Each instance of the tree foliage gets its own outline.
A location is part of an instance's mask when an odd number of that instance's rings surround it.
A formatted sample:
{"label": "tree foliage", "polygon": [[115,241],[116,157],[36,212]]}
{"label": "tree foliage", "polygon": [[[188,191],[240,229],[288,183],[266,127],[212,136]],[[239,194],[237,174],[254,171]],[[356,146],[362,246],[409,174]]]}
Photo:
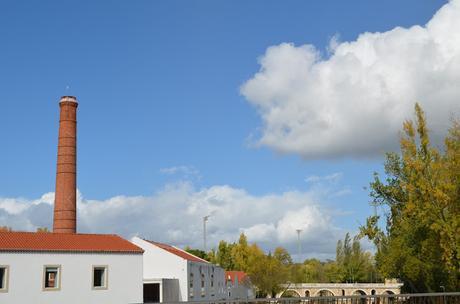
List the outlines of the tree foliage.
{"label": "tree foliage", "polygon": [[210,261],[210,257],[209,256],[205,251],[198,249],[194,249],[187,246],[184,250],[189,253],[198,257],[205,260]]}
{"label": "tree foliage", "polygon": [[371,277],[375,272],[372,259],[372,255],[368,252],[362,250],[358,236],[351,239],[349,234],[347,233],[343,241],[339,240],[337,243],[336,256],[336,262],[338,271],[340,271],[339,276],[339,280],[343,282],[372,282],[375,278]]}
{"label": "tree foliage", "polygon": [[246,272],[249,276],[252,283],[256,287],[257,297],[274,296],[281,291],[280,285],[288,282],[295,283],[327,283],[331,282],[336,283],[350,281],[357,282],[366,281],[370,275],[372,280],[373,262],[370,254],[363,251],[357,238],[351,240],[348,233],[343,241],[339,241],[337,248],[337,261],[328,260],[322,261],[315,259],[308,259],[301,263],[293,263],[292,259],[288,251],[282,247],[276,247],[272,253],[265,254],[264,251],[255,244],[249,244],[245,235],[241,234],[238,241],[234,243],[220,242],[216,251],[211,251],[208,256],[212,262],[218,264],[227,270],[238,270]]}
{"label": "tree foliage", "polygon": [[371,216],[361,230],[361,235],[366,236],[375,243],[377,248],[376,261],[380,272],[387,277],[398,277],[406,283],[405,288],[410,291],[416,291],[459,290],[460,268],[459,262],[460,254],[460,124],[454,121],[445,142],[444,148],[440,149],[431,145],[424,113],[418,104],[415,108],[416,118],[415,122],[409,120],[403,123],[403,133],[400,140],[401,153],[388,153],[385,162],[385,180],[375,173],[370,194],[375,205],[384,207],[386,224],[386,228],[382,229],[379,224],[380,216]]}

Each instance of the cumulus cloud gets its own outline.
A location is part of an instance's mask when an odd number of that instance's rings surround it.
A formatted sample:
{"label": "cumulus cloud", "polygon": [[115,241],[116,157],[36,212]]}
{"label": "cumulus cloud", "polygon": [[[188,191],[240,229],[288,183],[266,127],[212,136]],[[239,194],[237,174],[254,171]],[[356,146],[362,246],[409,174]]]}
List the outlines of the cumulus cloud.
{"label": "cumulus cloud", "polygon": [[321,158],[373,156],[398,146],[398,133],[404,120],[412,117],[415,102],[419,102],[426,111],[433,136],[439,143],[449,124],[449,118],[460,114],[460,0],[453,0],[442,7],[426,25],[407,28],[398,27],[386,32],[363,33],[354,41],[339,42],[337,35],[332,38],[328,48],[329,55],[325,57],[312,45],[297,46],[287,43],[269,47],[259,61],[261,70],[241,86],[241,92],[250,103],[256,107],[263,121],[263,125],[258,143],[272,148],[279,152],[298,154],[307,159]]}
{"label": "cumulus cloud", "polygon": [[[336,240],[342,237],[343,232],[335,226],[327,211],[320,208],[317,195],[310,192],[292,191],[276,194],[254,196],[241,189],[234,188],[226,185],[197,189],[190,182],[167,184],[161,191],[151,196],[118,196],[103,200],[92,200],[78,194],[78,228],[80,232],[117,233],[128,238],[135,235],[174,244],[183,247],[187,245],[202,249],[202,217],[211,214],[207,224],[208,236],[208,246],[216,246],[220,240],[235,242],[242,231],[247,235],[249,240],[257,243],[267,250],[271,250],[277,246],[283,246],[294,252],[296,247],[296,229],[302,229],[302,239],[305,256],[333,257]],[[16,230],[34,230],[38,227],[52,227],[53,194],[47,194],[37,200],[29,201],[22,199],[0,198],[0,219],[3,225],[9,225]]]}

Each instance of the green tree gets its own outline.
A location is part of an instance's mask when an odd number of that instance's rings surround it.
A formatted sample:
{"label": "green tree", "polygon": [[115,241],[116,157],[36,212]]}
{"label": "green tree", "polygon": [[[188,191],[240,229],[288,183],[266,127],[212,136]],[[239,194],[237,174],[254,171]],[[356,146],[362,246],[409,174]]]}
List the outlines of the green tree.
{"label": "green tree", "polygon": [[343,241],[341,240],[337,241],[336,256],[336,269],[338,270],[340,281],[345,282],[364,282],[369,281],[370,274],[373,270],[372,255],[368,252],[362,251],[358,236],[351,239],[349,233],[347,233]]}
{"label": "green tree", "polygon": [[205,251],[198,249],[194,249],[188,246],[183,249],[187,252],[200,258],[209,261],[211,261],[210,257],[208,255]]}
{"label": "green tree", "polygon": [[236,244],[230,244],[223,240],[219,242],[219,243],[217,251],[215,255],[215,262],[220,265],[220,266],[226,270],[235,270],[235,263],[233,259],[232,252],[233,248]]}
{"label": "green tree", "polygon": [[430,144],[429,134],[423,110],[417,103],[415,107],[416,119],[415,123],[409,120],[403,123],[403,134],[400,141],[401,154],[387,153],[385,164],[386,178],[382,180],[378,174],[374,174],[374,180],[371,184],[371,196],[375,205],[384,207],[386,211],[386,226],[383,230],[379,224],[380,216],[370,217],[361,229],[361,235],[366,236],[374,242],[377,248],[376,260],[379,271],[386,277],[399,277],[406,283],[405,288],[410,291],[434,291],[441,290],[440,284],[448,290],[458,290],[460,274],[460,128],[459,122],[454,122],[445,141],[444,149],[438,149]]}
{"label": "green tree", "polygon": [[305,269],[305,282],[309,283],[322,282],[323,282],[324,278],[324,269],[322,264],[320,260],[316,259],[308,259],[304,261]]}
{"label": "green tree", "polygon": [[278,248],[275,248],[273,255],[274,258],[281,262],[281,264],[282,264],[287,267],[288,266],[292,264],[292,259],[289,253],[285,248],[281,247],[276,247]]}
{"label": "green tree", "polygon": [[252,283],[257,287],[257,297],[264,297],[267,295],[274,297],[281,289],[280,284],[286,283],[288,278],[288,274],[286,266],[282,264],[283,263],[270,253],[267,255],[262,254],[251,267],[249,275]]}
{"label": "green tree", "polygon": [[233,247],[231,251],[232,259],[233,257],[234,265],[235,269],[247,272],[249,268],[248,259],[249,261],[249,247],[248,243],[247,238],[244,234],[245,233],[241,233],[238,242]]}

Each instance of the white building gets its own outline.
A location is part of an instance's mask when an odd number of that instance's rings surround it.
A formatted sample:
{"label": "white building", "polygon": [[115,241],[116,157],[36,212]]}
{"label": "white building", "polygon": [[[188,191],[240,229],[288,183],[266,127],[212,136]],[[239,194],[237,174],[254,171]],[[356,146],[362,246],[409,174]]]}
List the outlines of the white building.
{"label": "white building", "polygon": [[188,301],[209,301],[226,299],[225,273],[224,269],[207,261],[193,255],[177,247],[150,241],[135,237],[131,241],[144,250],[143,260],[144,302],[165,302]]}
{"label": "white building", "polygon": [[116,235],[86,234],[70,234],[19,232],[0,232],[0,303],[7,304],[27,303],[66,304],[80,303],[91,304],[109,303],[113,304],[142,303],[142,249]]}

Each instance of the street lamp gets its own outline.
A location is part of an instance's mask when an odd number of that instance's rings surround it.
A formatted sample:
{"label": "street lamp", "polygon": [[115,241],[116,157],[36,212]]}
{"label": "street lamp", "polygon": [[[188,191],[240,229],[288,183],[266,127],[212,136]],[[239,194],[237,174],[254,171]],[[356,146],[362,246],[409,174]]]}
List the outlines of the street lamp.
{"label": "street lamp", "polygon": [[301,249],[300,234],[302,230],[303,229],[296,229],[298,240],[298,258],[300,262],[301,260]]}
{"label": "street lamp", "polygon": [[204,251],[206,254],[207,250],[206,233],[206,223],[208,220],[210,216],[211,215],[207,215],[203,217],[203,239]]}

